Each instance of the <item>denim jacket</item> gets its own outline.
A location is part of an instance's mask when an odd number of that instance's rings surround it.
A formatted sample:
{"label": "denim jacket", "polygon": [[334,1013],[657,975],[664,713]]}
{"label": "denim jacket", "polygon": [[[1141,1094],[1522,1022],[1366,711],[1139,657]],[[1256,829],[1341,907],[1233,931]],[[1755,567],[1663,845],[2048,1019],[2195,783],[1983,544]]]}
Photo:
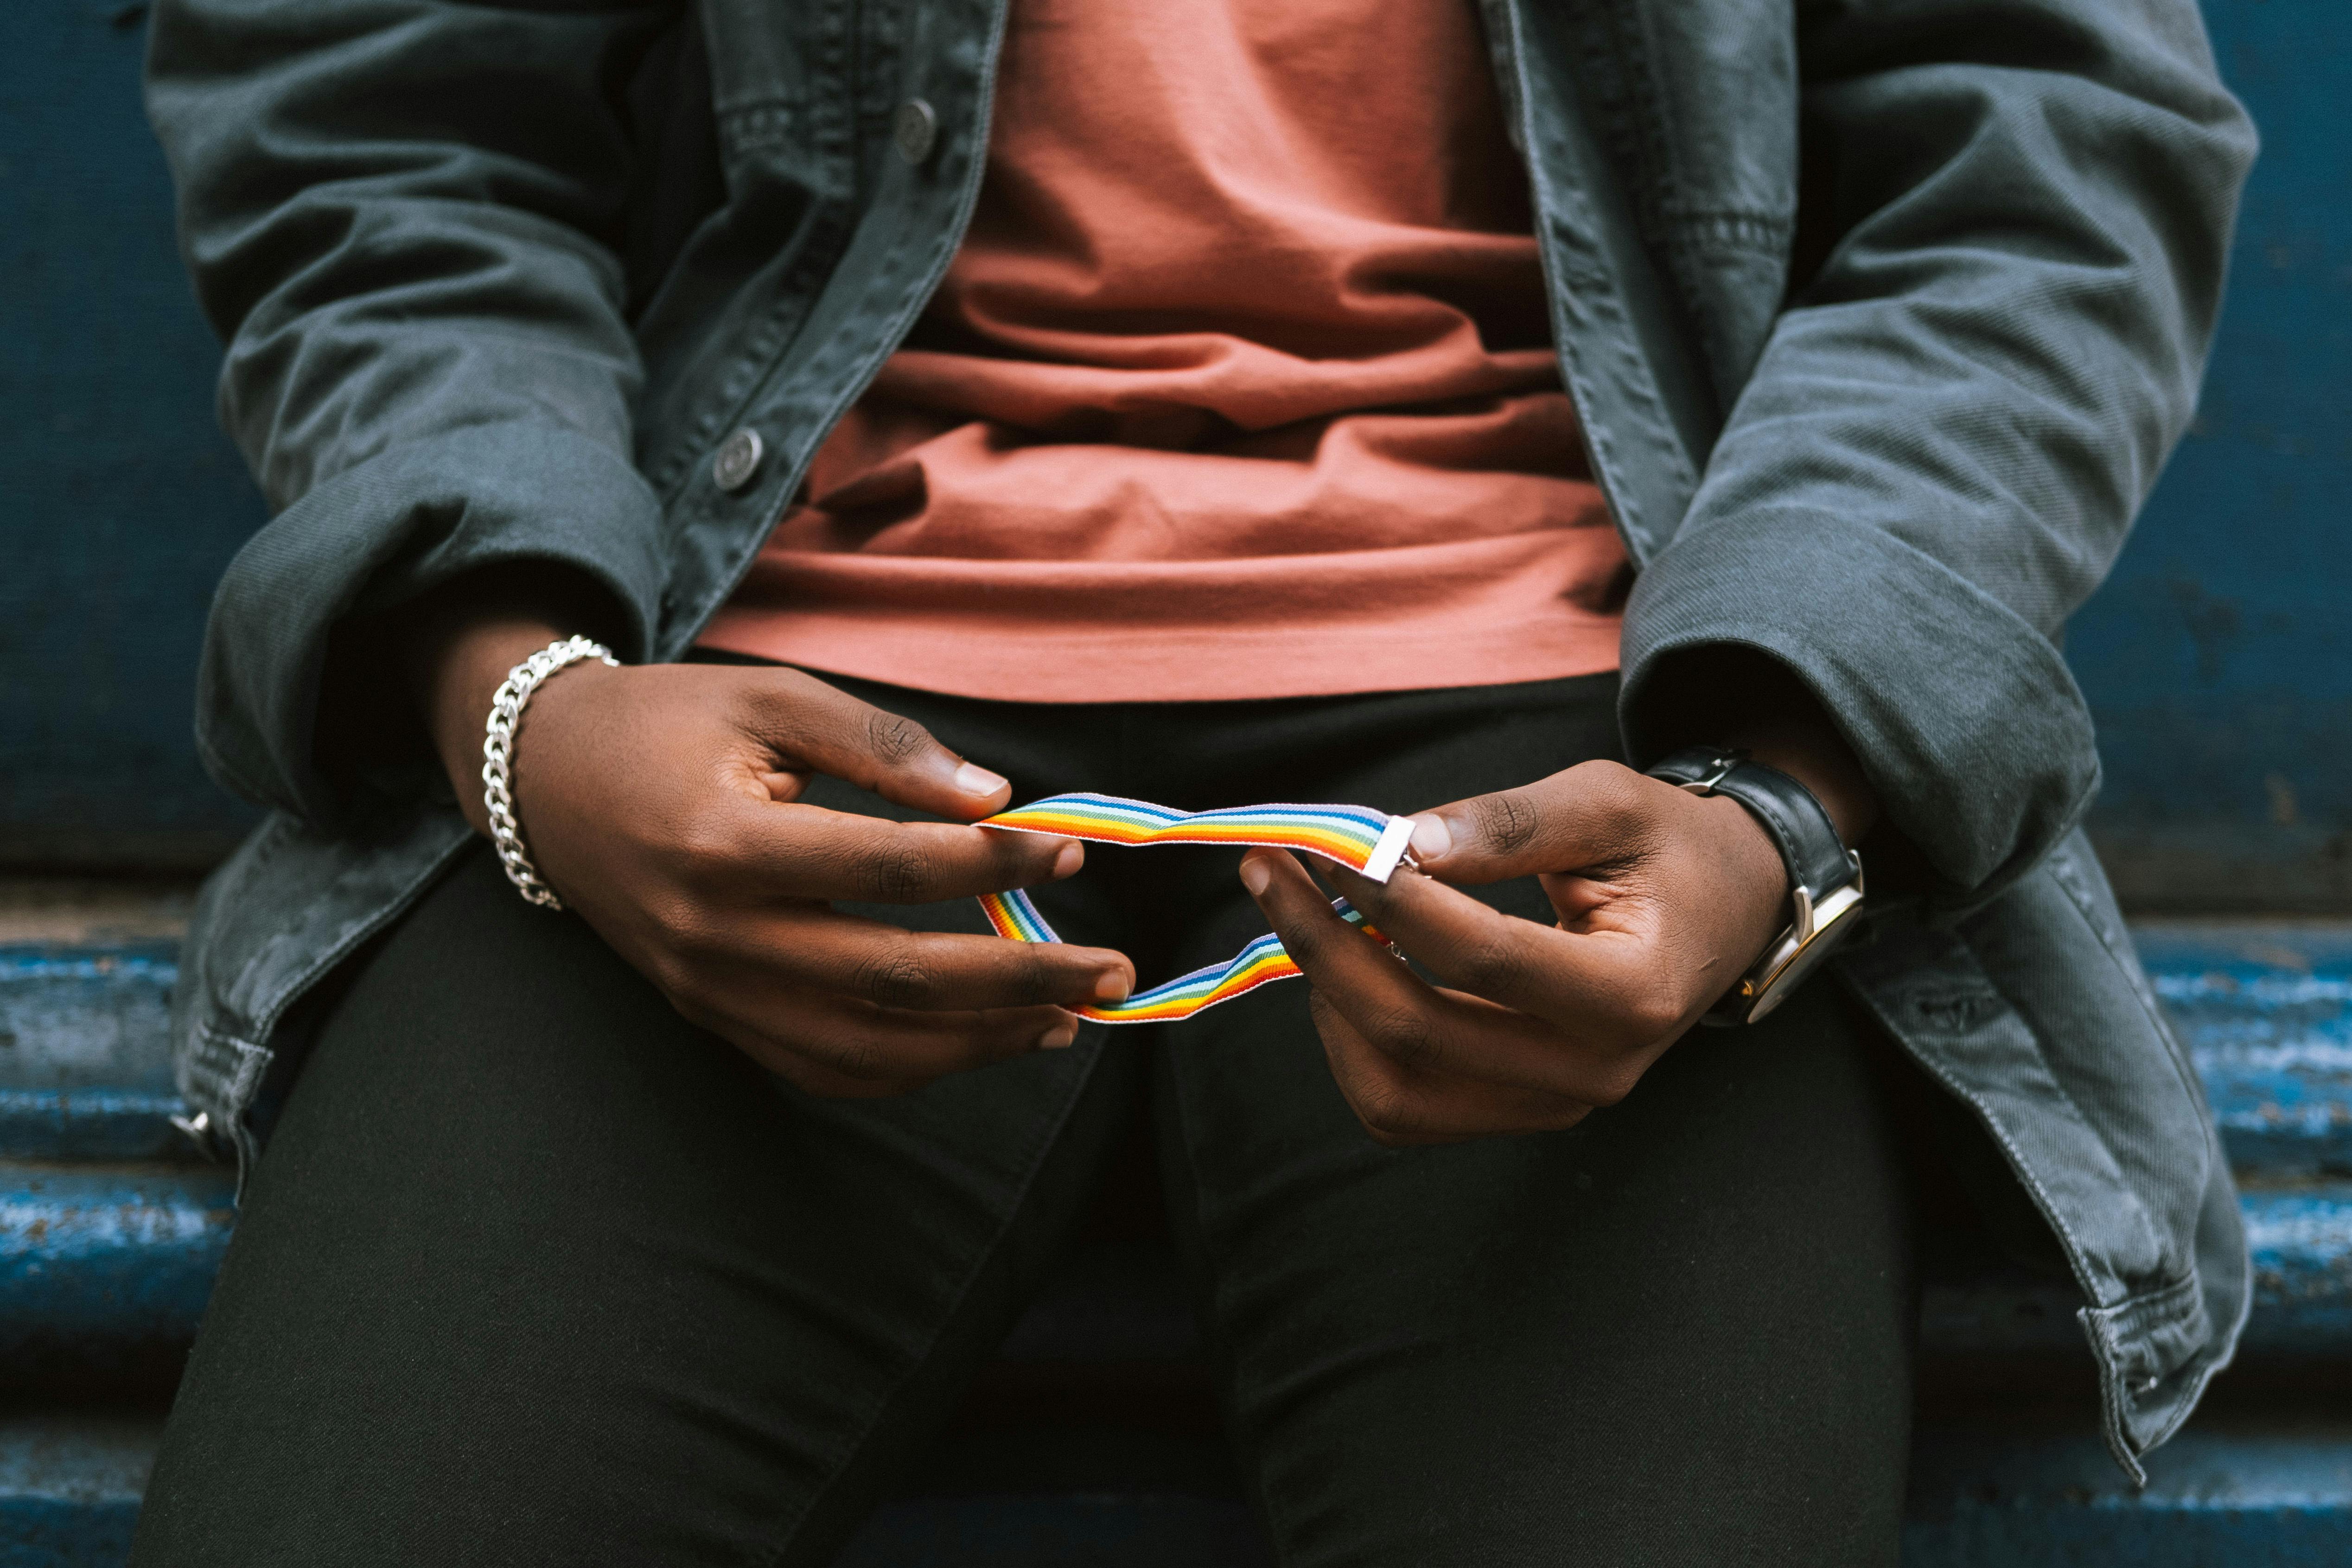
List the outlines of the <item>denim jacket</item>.
{"label": "denim jacket", "polygon": [[[1676,743],[1675,656],[1727,647],[1777,660],[1808,686],[1858,755],[1918,870],[1839,968],[1846,984],[1990,1134],[2064,1254],[2103,1381],[2108,1441],[2124,1468],[2177,1428],[2234,1346],[2251,1277],[2229,1173],[2192,1071],[2155,1005],[2079,822],[2099,782],[2090,721],[2056,646],[2065,618],[2098,584],[2193,405],[2252,132],[2216,71],[2189,0],[1480,0],[1510,131],[1528,177],[1558,354],[1596,475],[1638,573],[1622,626],[1622,725],[1636,762]],[[622,608],[626,658],[675,659],[741,576],[825,435],[916,321],[955,251],[978,192],[1006,0],[163,0],[155,6],[148,100],[178,181],[182,242],[206,311],[228,344],[219,408],[275,509],[219,584],[201,668],[197,733],[209,767],[273,814],[205,889],[175,1003],[181,1088],[243,1159],[256,1152],[255,1100],[299,1058],[308,996],[424,890],[469,838],[383,670],[381,618],[455,574],[518,560],[585,573]],[[713,457],[741,429],[767,454],[747,484],[721,487]]]}

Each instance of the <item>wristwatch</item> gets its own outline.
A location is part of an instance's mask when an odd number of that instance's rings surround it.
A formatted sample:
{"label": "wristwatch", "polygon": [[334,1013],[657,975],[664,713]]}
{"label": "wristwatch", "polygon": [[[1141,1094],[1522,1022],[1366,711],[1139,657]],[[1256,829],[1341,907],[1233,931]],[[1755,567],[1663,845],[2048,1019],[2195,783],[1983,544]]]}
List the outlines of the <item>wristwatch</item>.
{"label": "wristwatch", "polygon": [[1843,844],[1829,814],[1809,789],[1794,777],[1749,759],[1745,751],[1697,745],[1675,752],[1648,770],[1651,775],[1703,796],[1720,795],[1735,799],[1759,821],[1780,852],[1790,877],[1793,918],[1759,959],[1704,1016],[1700,1022],[1719,1027],[1752,1023],[1772,1011],[1856,929],[1865,888],[1861,858]]}

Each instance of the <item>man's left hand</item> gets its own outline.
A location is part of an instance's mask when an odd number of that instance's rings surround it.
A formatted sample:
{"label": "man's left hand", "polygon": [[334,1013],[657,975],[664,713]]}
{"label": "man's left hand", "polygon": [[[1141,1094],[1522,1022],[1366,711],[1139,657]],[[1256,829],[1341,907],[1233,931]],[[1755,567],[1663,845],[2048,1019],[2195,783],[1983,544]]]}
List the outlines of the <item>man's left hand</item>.
{"label": "man's left hand", "polygon": [[[1252,850],[1241,876],[1312,986],[1311,1009],[1339,1087],[1375,1140],[1395,1146],[1563,1128],[1628,1093],[1643,1072],[1750,966],[1787,920],[1789,876],[1771,841],[1742,805],[1727,796],[1702,797],[1610,762],[1591,762],[1521,788],[1470,798],[1419,816],[1412,846],[1420,869],[1401,868],[1386,885],[1328,865],[1330,881],[1387,937],[1439,979],[1433,986],[1360,929],[1339,918],[1299,861],[1280,850]],[[1536,874],[1559,917],[1555,927],[1506,915],[1449,885],[1483,883]]]}

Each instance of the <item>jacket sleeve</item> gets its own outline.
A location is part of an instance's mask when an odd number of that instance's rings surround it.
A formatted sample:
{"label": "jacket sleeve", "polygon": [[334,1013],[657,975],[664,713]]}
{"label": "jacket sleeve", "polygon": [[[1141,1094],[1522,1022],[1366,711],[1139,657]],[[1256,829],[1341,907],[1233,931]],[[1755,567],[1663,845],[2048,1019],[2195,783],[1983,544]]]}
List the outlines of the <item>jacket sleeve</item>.
{"label": "jacket sleeve", "polygon": [[1805,184],[1798,250],[1815,254],[1733,406],[1685,521],[1635,583],[1623,633],[1624,721],[1636,758],[1684,742],[1710,659],[1774,660],[1808,686],[1864,763],[1890,823],[1918,853],[1930,901],[1951,910],[1981,901],[2038,861],[2085,811],[2099,780],[2087,710],[2057,649],[2063,623],[2101,581],[2192,407],[2217,310],[2238,191],[2254,150],[2250,122],[2218,81],[2200,19],[2189,0],[1827,0],[1800,13]]}
{"label": "jacket sleeve", "polygon": [[[641,648],[660,593],[657,500],[632,465],[632,405],[640,379],[614,248],[633,150],[617,97],[632,66],[669,19],[669,5],[454,4],[442,0],[161,0],[154,9],[147,102],[177,181],[182,243],[204,310],[228,343],[218,407],[276,513],[229,565],[213,604],[199,676],[197,740],[213,773],[236,792],[330,828],[348,826],[362,805],[363,785],[319,763],[321,709],[381,702],[382,684],[329,679],[329,641],[339,627],[386,611],[456,575],[489,563],[538,561],[577,569],[611,596],[623,633]],[[339,729],[393,718],[339,710]]]}

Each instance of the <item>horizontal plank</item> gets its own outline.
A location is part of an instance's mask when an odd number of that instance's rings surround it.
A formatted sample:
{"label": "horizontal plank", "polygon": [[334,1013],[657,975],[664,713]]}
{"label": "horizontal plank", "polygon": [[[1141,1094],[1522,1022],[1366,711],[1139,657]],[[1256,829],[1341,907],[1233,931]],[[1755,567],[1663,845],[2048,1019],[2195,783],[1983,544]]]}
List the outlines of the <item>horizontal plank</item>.
{"label": "horizontal plank", "polygon": [[[2323,1182],[2291,1187],[2248,1189],[2241,1199],[2254,1271],[2253,1307],[2242,1341],[2242,1353],[2251,1358],[2342,1358],[2352,1354],[2352,1183]],[[2086,1355],[2085,1342],[2074,1314],[2082,1300],[2073,1284],[1997,1265],[1927,1284],[1922,1303],[1921,1344],[1924,1354],[1953,1357]]]}
{"label": "horizontal plank", "polygon": [[[11,1343],[107,1344],[184,1336],[197,1319],[229,1222],[226,1175],[213,1168],[75,1170],[66,1159],[151,1159],[193,1149],[168,1119],[181,1109],[170,1088],[165,1031],[173,968],[168,943],[0,948],[0,1154],[21,1160],[7,1185],[10,1219],[0,1229],[1,1280],[24,1282],[0,1295],[0,1350]],[[2243,1200],[2256,1265],[2256,1308],[2245,1342],[2251,1354],[2343,1354],[2352,1344],[2352,1185],[2297,1173],[2347,1168],[2342,1148],[2352,1100],[2352,933],[2338,925],[2145,925],[2137,931],[2157,992],[2178,1022],[2249,1184]],[[1149,1260],[1093,1258],[1039,1302],[1005,1347],[1013,1360],[1149,1363],[1191,1354],[1190,1320],[1179,1291],[1150,1279]],[[1928,1289],[1922,1338],[1931,1353],[1963,1355],[2081,1351],[2069,1286],[1992,1270]]]}
{"label": "horizontal plank", "polygon": [[[208,1166],[38,1164],[0,1163],[0,1363],[16,1354],[63,1358],[85,1367],[191,1341],[235,1220],[228,1174]],[[1081,1252],[1045,1290],[1004,1342],[1007,1361],[1033,1364],[1138,1364],[1182,1361],[1201,1353],[1186,1296],[1168,1255],[1158,1247],[1122,1246]],[[2341,1357],[2352,1352],[2352,1184],[2326,1184],[2292,1191],[2249,1191],[2243,1200],[2256,1273],[2255,1302],[2243,1343],[2247,1356]],[[1930,1286],[1922,1307],[1922,1352],[1932,1358],[2084,1353],[2074,1291],[2065,1283],[1995,1271],[1984,1277]]]}
{"label": "horizontal plank", "polygon": [[120,1091],[170,1091],[173,1084],[168,1043],[171,993],[177,977],[175,945],[0,946],[0,1089],[25,1090],[105,1089]]}
{"label": "horizontal plank", "polygon": [[234,1182],[226,1172],[210,1165],[48,1165],[0,1163],[0,1364],[45,1372],[59,1367],[100,1371],[129,1362],[169,1358],[192,1342],[234,1224]]}
{"label": "horizontal plank", "polygon": [[1905,1568],[2107,1568],[2122,1563],[2162,1568],[2230,1564],[2236,1568],[2315,1568],[2352,1562],[2352,1422],[2267,1423],[2200,1421],[2147,1458],[2149,1485],[2135,1495],[2098,1440],[2085,1433],[2022,1431],[2002,1422],[1928,1429],[1916,1440]]}
{"label": "horizontal plank", "polygon": [[102,1089],[0,1089],[0,1151],[17,1158],[107,1161],[200,1160],[205,1151],[187,1127],[186,1106],[175,1091]]}
{"label": "horizontal plank", "polygon": [[2191,1055],[2234,1163],[2242,1170],[2352,1173],[2352,927],[2331,922],[2215,922],[2187,924],[2150,921],[2134,931],[2154,989]]}
{"label": "horizontal plank", "polygon": [[0,1564],[7,1568],[110,1568],[126,1561],[135,1521],[161,1432],[157,1419],[66,1411],[16,1414],[0,1418]]}
{"label": "horizontal plank", "polygon": [[173,1124],[186,1110],[174,1089],[169,1047],[170,997],[177,973],[174,943],[145,942],[0,946],[0,1157],[110,1160],[195,1157],[195,1145]]}
{"label": "horizontal plank", "polygon": [[[2330,922],[2151,922],[2135,928],[2154,988],[2189,1050],[2234,1164],[2244,1173],[2274,1175],[2352,1173],[2352,926]],[[167,1023],[174,948],[166,942],[0,944],[0,1155],[39,1159],[161,1157],[182,1147],[166,1119],[181,1110],[172,1099]],[[87,1091],[154,1097],[150,1110]]]}
{"label": "horizontal plank", "polygon": [[[2196,1424],[2150,1458],[2148,1488],[2132,1493],[2095,1437],[1998,1424],[1930,1427],[1916,1436],[1903,1556],[1904,1568],[2101,1568],[2126,1562],[2149,1568],[2302,1568],[2352,1561],[2352,1423],[2241,1420]],[[1114,1560],[1131,1568],[1243,1568],[1272,1561],[1262,1533],[1238,1494],[1191,1484],[1206,1464],[1186,1462],[1180,1476],[1143,1469],[1116,1485],[1058,1486],[1049,1471],[1020,1491],[918,1492],[878,1508],[837,1562],[838,1568],[1082,1568]],[[37,1412],[0,1418],[0,1561],[14,1568],[105,1568],[123,1563],[161,1421]]]}

